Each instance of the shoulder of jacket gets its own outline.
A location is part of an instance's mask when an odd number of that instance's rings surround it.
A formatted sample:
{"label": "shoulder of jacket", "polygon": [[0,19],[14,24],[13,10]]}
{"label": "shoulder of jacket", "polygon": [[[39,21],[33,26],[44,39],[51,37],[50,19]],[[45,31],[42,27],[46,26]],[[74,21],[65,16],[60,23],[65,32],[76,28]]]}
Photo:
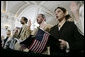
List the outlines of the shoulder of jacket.
{"label": "shoulder of jacket", "polygon": [[46,28],[50,28],[54,27],[50,24],[45,25],[48,27]]}

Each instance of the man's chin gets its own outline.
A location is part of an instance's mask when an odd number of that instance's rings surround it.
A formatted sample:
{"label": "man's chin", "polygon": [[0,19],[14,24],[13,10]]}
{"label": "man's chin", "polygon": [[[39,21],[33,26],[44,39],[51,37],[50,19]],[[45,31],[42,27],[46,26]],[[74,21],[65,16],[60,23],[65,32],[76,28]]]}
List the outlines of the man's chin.
{"label": "man's chin", "polygon": [[59,23],[61,20],[62,19],[58,19]]}
{"label": "man's chin", "polygon": [[23,24],[25,23],[20,23]]}
{"label": "man's chin", "polygon": [[57,20],[60,20],[58,17]]}
{"label": "man's chin", "polygon": [[41,24],[41,22],[36,22],[39,24]]}
{"label": "man's chin", "polygon": [[39,22],[38,24],[40,24]]}

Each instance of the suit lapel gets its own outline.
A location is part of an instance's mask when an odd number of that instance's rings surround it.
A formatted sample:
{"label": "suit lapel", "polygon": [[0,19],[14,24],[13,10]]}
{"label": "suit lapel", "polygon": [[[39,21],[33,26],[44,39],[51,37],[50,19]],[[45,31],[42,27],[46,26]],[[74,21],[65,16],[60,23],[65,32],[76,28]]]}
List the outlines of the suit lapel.
{"label": "suit lapel", "polygon": [[57,24],[53,30],[54,30],[53,34],[54,32],[55,36],[59,34],[58,26]]}
{"label": "suit lapel", "polygon": [[61,32],[64,28],[67,22],[67,20],[63,25],[59,31]]}

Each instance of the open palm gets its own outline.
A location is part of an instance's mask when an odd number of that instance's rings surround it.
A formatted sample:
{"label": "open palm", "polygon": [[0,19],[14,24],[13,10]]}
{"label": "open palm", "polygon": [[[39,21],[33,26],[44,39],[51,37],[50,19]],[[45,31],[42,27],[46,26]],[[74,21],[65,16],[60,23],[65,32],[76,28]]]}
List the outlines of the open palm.
{"label": "open palm", "polygon": [[31,20],[28,21],[28,26],[31,27]]}

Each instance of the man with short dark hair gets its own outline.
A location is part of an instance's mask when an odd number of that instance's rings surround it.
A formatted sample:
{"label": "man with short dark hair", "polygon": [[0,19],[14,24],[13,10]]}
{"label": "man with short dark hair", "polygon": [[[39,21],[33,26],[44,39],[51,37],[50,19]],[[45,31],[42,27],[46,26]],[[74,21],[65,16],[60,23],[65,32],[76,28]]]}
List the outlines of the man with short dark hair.
{"label": "man with short dark hair", "polygon": [[21,32],[20,30],[19,36],[20,40],[24,41],[22,40],[24,40],[30,35],[31,31],[29,30],[27,25],[26,25],[28,21],[29,20],[25,17],[22,17],[20,21],[22,25]]}
{"label": "man with short dark hair", "polygon": [[[28,30],[31,28],[28,28],[28,25],[26,25],[28,21],[29,20],[25,17],[22,17],[20,21],[22,25],[21,29],[19,33],[18,38],[20,42],[24,41],[26,38],[30,36],[31,32],[31,30]],[[15,48],[16,50],[20,50],[21,47],[19,43],[16,43],[15,45],[16,47]]]}

